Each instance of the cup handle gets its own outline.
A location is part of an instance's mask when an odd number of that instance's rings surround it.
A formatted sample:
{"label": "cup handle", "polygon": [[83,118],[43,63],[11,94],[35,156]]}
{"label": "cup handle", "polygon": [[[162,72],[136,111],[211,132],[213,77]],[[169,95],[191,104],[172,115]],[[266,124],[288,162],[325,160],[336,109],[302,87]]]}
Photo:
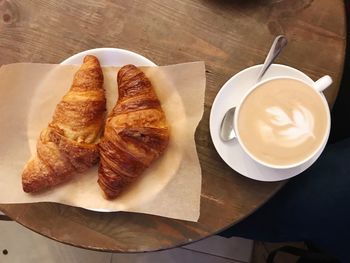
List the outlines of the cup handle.
{"label": "cup handle", "polygon": [[333,81],[331,77],[328,75],[326,75],[324,76],[319,79],[314,83],[314,87],[317,91],[321,92],[331,85]]}

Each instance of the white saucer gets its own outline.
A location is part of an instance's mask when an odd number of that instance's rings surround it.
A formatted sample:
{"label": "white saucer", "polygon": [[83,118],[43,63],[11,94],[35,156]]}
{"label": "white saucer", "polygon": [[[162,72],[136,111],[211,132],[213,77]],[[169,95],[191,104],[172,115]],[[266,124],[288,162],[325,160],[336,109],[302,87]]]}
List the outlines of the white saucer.
{"label": "white saucer", "polygon": [[[261,69],[262,65],[256,65],[240,72],[235,75],[225,83],[218,93],[213,103],[210,115],[210,131],[212,140],[217,151],[223,160],[233,169],[239,173],[249,178],[261,181],[278,181],[287,179],[297,175],[307,169],[315,162],[322,152],[324,148],[323,147],[316,156],[308,162],[295,168],[280,170],[265,167],[251,159],[243,150],[237,141],[224,142],[220,139],[219,132],[222,119],[227,110],[232,107],[237,105],[244,93],[256,83],[256,79]],[[265,74],[263,79],[282,75],[299,78],[312,85],[313,83],[312,79],[300,71],[284,65],[273,64]]]}
{"label": "white saucer", "polygon": [[65,60],[60,64],[67,65],[81,64],[83,59],[87,55],[92,55],[97,56],[102,66],[122,66],[128,64],[133,64],[136,66],[156,66],[155,63],[139,54],[127,50],[114,48],[98,48],[94,49],[88,50],[75,54]]}

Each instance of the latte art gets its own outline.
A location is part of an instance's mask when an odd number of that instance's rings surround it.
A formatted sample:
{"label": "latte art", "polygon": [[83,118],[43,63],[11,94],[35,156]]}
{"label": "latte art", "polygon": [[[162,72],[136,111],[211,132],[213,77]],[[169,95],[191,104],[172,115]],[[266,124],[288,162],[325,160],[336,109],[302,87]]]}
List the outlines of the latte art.
{"label": "latte art", "polygon": [[275,165],[286,166],[300,162],[317,151],[327,135],[329,119],[328,107],[317,91],[302,82],[292,79],[276,79],[267,82],[254,89],[245,99],[239,109],[237,120],[237,128],[241,143],[251,155],[265,163]]}
{"label": "latte art", "polygon": [[315,139],[314,130],[314,118],[311,112],[306,108],[301,105],[297,105],[295,109],[293,109],[292,116],[288,116],[288,114],[281,108],[277,106],[273,106],[266,109],[265,112],[271,117],[266,121],[258,121],[257,126],[260,132],[262,139],[266,142],[270,141],[271,143],[278,144],[285,147],[294,147],[297,145],[301,144],[311,137],[311,138]]}

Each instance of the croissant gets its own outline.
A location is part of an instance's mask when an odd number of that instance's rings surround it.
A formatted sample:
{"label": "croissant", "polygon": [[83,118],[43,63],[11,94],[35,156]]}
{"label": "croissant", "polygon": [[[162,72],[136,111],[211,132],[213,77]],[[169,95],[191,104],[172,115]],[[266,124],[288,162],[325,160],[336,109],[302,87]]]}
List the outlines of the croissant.
{"label": "croissant", "polygon": [[99,62],[96,57],[88,55],[84,59],[83,63],[79,70],[75,73],[71,87],[69,91],[62,99],[56,107],[51,123],[41,133],[37,143],[37,153],[26,165],[22,174],[22,184],[24,192],[37,192],[64,182],[68,180],[77,172],[82,172],[97,163],[99,159],[97,143],[104,120],[104,116],[106,108],[105,92],[103,86],[103,73]]}
{"label": "croissant", "polygon": [[103,191],[106,198],[111,199],[115,198],[130,184],[135,181],[152,162],[159,158],[166,148],[169,140],[169,128],[158,98],[154,90],[150,81],[141,70],[133,65],[126,65],[119,70],[117,78],[119,94],[118,100],[115,106],[107,118],[104,134],[99,144],[99,148],[101,161],[98,172],[98,183]]}

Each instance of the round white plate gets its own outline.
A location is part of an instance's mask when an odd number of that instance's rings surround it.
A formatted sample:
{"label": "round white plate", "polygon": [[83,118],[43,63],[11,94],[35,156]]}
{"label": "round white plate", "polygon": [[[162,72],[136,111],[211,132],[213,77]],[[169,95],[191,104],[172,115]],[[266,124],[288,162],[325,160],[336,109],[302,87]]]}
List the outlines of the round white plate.
{"label": "round white plate", "polygon": [[97,48],[95,49],[87,50],[76,54],[64,60],[61,64],[66,65],[82,64],[83,58],[87,55],[92,55],[97,56],[102,66],[123,66],[127,64],[133,64],[136,66],[156,66],[156,64],[150,60],[134,52],[122,49],[112,48]]}
{"label": "round white plate", "polygon": [[[262,65],[255,65],[240,72],[235,75],[225,83],[218,93],[213,103],[210,115],[210,131],[212,140],[217,151],[223,160],[233,169],[239,173],[249,178],[261,181],[278,181],[290,178],[297,175],[305,170],[315,162],[322,152],[324,148],[323,147],[316,156],[308,162],[295,168],[279,170],[266,167],[256,162],[247,155],[236,140],[228,142],[223,142],[220,138],[219,134],[221,122],[227,110],[232,107],[237,105],[242,97],[248,89],[252,87],[256,82],[257,77]],[[292,77],[299,78],[312,85],[313,83],[312,79],[300,71],[284,65],[273,64],[264,76],[263,80],[267,78],[284,75]]]}

